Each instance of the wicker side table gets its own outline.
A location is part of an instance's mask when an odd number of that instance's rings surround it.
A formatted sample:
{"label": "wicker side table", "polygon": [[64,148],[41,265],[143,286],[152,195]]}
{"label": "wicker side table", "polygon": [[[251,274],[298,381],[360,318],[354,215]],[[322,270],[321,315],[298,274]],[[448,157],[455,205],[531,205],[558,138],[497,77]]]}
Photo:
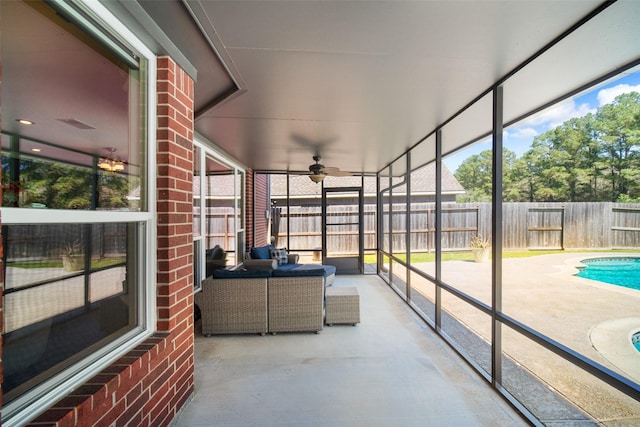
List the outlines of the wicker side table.
{"label": "wicker side table", "polygon": [[350,324],[355,325],[360,322],[360,312],[359,295],[356,287],[337,287],[333,286],[326,288],[326,306],[325,323],[330,326],[334,324]]}

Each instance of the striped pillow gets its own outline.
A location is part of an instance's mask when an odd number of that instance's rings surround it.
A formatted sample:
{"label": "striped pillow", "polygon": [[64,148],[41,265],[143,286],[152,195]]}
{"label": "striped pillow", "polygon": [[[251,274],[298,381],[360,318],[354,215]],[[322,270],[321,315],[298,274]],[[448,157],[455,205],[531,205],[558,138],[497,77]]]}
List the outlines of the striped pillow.
{"label": "striped pillow", "polygon": [[287,264],[288,260],[288,257],[286,248],[274,248],[270,250],[271,256],[271,258],[276,260],[278,264],[278,265]]}

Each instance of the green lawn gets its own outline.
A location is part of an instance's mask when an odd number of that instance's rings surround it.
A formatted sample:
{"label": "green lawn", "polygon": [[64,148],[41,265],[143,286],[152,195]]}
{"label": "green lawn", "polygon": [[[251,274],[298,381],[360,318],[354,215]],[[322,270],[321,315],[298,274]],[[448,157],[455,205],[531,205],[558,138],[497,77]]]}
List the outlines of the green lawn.
{"label": "green lawn", "polygon": [[[566,253],[575,252],[585,253],[587,252],[612,253],[612,254],[624,252],[640,253],[640,250],[603,250],[591,249],[589,250],[571,251],[553,250],[517,251],[503,252],[503,258],[517,258],[532,257],[541,255]],[[442,255],[442,261],[469,260],[474,260],[471,251],[457,251],[455,252],[444,252]],[[411,262],[416,263],[435,262],[435,253],[411,253]],[[373,254],[365,256],[365,263],[369,263],[371,264],[376,262],[376,256]],[[406,261],[406,254],[396,254],[397,258]]]}
{"label": "green lawn", "polygon": [[[6,263],[7,267],[22,268],[63,268],[62,260],[44,260],[42,261],[9,262]],[[124,258],[104,258],[102,259],[95,259],[91,261],[91,269],[99,269],[126,262]]]}

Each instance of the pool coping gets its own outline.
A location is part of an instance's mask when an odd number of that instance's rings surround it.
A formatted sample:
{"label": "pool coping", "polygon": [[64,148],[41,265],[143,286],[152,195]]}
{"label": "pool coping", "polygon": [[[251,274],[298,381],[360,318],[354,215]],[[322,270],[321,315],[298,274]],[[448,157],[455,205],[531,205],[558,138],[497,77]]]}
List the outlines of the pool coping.
{"label": "pool coping", "polygon": [[590,332],[589,337],[595,349],[606,359],[628,375],[630,378],[640,382],[640,352],[635,347],[632,342],[632,336],[640,331],[640,317],[631,317],[627,318],[614,319],[603,322],[593,327]]}

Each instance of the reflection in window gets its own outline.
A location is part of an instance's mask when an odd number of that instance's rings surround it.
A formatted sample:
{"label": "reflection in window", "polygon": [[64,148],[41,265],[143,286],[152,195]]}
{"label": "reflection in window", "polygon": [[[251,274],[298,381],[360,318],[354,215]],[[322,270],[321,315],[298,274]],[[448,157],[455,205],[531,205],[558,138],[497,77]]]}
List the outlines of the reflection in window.
{"label": "reflection in window", "polygon": [[2,160],[2,180],[3,184],[2,207],[18,207],[60,209],[139,210],[139,179],[118,173],[98,171],[92,168],[54,162],[45,159],[33,158],[16,153],[3,151]]}
{"label": "reflection in window", "polygon": [[[140,254],[146,249],[146,232],[149,221],[145,175],[147,152],[147,82],[153,83],[155,77],[146,74],[148,57],[133,51],[125,41],[93,20],[94,14],[78,3],[76,12],[86,17],[91,32],[77,26],[73,18],[63,19],[66,2],[2,2],[2,98],[1,111],[2,267],[4,271],[2,358],[3,364],[3,422],[23,412],[35,415],[39,409],[37,399],[59,394],[58,386],[64,381],[66,388],[78,383],[88,367],[99,368],[96,361],[105,356],[117,356],[148,334],[146,296],[146,275],[142,274]],[[33,125],[19,124],[15,113],[29,112]],[[103,170],[98,164],[109,162],[122,164],[116,171]],[[43,46],[60,55],[42,55],[42,50],[31,48],[37,44]],[[103,34],[114,44],[107,46],[90,34]],[[121,339],[129,343],[116,349]],[[87,211],[81,215],[71,211]]]}
{"label": "reflection in window", "polygon": [[10,400],[20,393],[31,388],[43,378],[51,376],[106,342],[132,329],[136,324],[137,287],[128,285],[127,255],[136,252],[135,224],[112,223],[108,224],[60,224],[3,226],[5,266],[3,357],[4,367],[3,393],[5,399]]}

